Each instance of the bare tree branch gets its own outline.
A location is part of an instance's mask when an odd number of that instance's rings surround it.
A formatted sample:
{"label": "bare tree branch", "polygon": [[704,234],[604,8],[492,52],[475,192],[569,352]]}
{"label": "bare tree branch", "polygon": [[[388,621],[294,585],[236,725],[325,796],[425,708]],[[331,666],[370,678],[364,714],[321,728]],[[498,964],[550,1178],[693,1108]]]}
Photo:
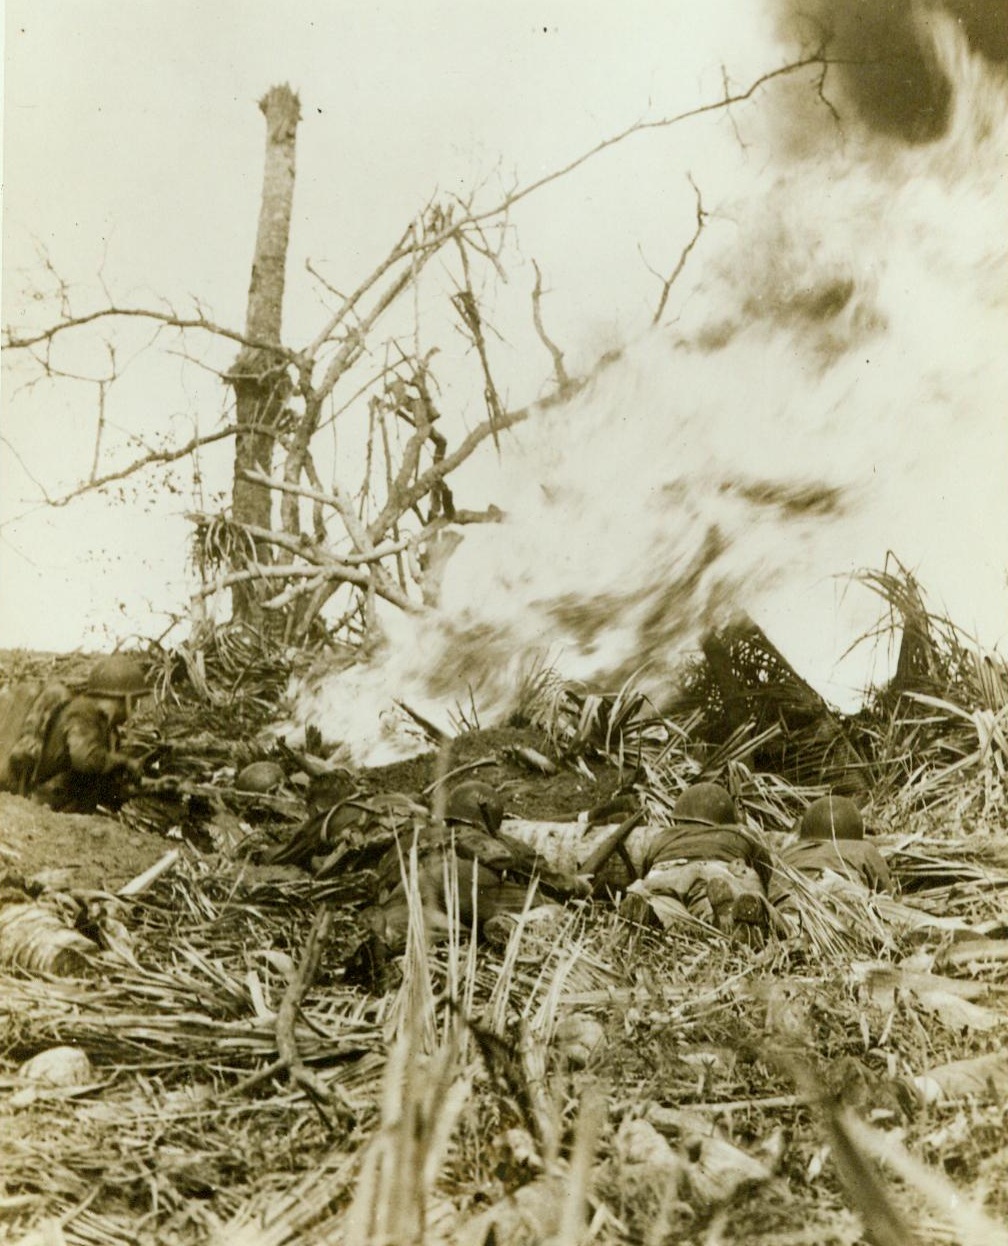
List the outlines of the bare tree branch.
{"label": "bare tree branch", "polygon": [[456,241],[461,260],[465,286],[452,297],[452,301],[466,330],[476,349],[484,379],[484,398],[489,416],[489,424],[495,447],[499,450],[497,428],[503,413],[502,406],[493,377],[488,356],[479,304],[473,289],[465,242],[457,236]]}
{"label": "bare tree branch", "polygon": [[[401,454],[399,469],[393,475],[390,450],[383,419],[381,424],[387,468],[386,476],[388,528],[392,528],[411,507],[398,510],[394,505],[394,499],[402,496],[416,477],[424,444],[431,440],[435,448],[435,458],[438,458],[438,444],[444,441],[435,430],[434,423],[439,417],[425,380],[425,363],[418,363],[411,383],[416,396],[410,396],[404,383],[396,382],[402,391],[396,406],[396,414],[411,426],[414,430]],[[372,527],[376,529],[378,520]]]}
{"label": "bare tree branch", "polygon": [[565,368],[563,354],[546,332],[543,322],[541,309],[542,287],[541,274],[537,262],[532,261],[536,279],[532,294],[532,304],[533,322],[539,337],[551,355],[558,389],[563,393],[570,387],[570,378]]}
{"label": "bare tree branch", "polygon": [[812,66],[826,67],[837,62],[821,53],[816,53],[784,65],[760,75],[746,89],[731,93],[726,89],[720,98],[669,117],[648,121],[638,121],[597,144],[561,167],[530,182],[509,194],[493,207],[473,213],[465,220],[457,223],[456,228],[478,223],[498,216],[545,186],[563,178],[595,157],[632,137],[652,130],[669,128],[691,119],[722,110],[749,100],[762,88],[777,79],[792,75]]}
{"label": "bare tree branch", "polygon": [[273,597],[266,599],[263,603],[263,609],[271,611],[279,611],[285,609],[299,599],[309,595],[314,595],[328,586],[332,588],[336,587],[326,574],[320,573],[312,578],[292,582],[280,593]]}
{"label": "bare tree branch", "polygon": [[764,73],[751,82],[747,88],[731,93],[726,80],[723,95],[717,99],[671,116],[650,121],[638,121],[597,144],[557,169],[510,192],[491,207],[476,212],[468,208],[463,218],[428,216],[433,230],[412,243],[413,227],[408,228],[380,265],[344,300],[343,304],[303,353],[313,358],[364,295],[396,264],[417,252],[432,254],[451,238],[458,238],[464,230],[506,214],[511,208],[543,187],[563,178],[598,155],[638,134],[671,127],[686,121],[748,101],[763,87],[779,78],[791,75],[811,66],[819,66],[822,71],[819,80],[820,91],[830,62],[821,51]]}
{"label": "bare tree branch", "polygon": [[[167,450],[151,450],[148,454],[119,470],[97,477],[58,497],[45,496],[45,504],[57,508],[62,508],[79,497],[131,476],[155,463],[170,463],[189,456],[200,447],[234,436],[238,430],[238,425],[230,425],[215,432],[194,437],[182,446]],[[13,523],[24,517],[25,512],[6,521],[6,523]]]}
{"label": "bare tree branch", "polygon": [[310,258],[305,260],[305,270],[313,277],[330,293],[343,302],[346,302],[346,295],[341,291],[331,284],[317,268]]}
{"label": "bare tree branch", "polygon": [[[301,538],[297,538],[270,528],[261,528],[251,524],[243,523],[241,527],[254,542],[269,543],[317,566],[332,562],[338,556]],[[211,520],[213,516],[189,516],[192,520],[206,522]]]}
{"label": "bare tree branch", "polygon": [[[375,545],[371,536],[358,519],[349,500],[339,487],[335,486],[332,494],[319,499],[334,505],[350,537],[359,553],[367,556],[367,560],[371,565],[371,583],[381,596],[407,608],[408,599],[394,584],[374,557]],[[294,489],[303,496],[311,496],[314,491],[303,490],[300,486],[292,486],[286,481],[280,481],[257,472],[245,472],[244,475],[256,483],[285,492]]]}
{"label": "bare tree branch", "polygon": [[[327,541],[328,535],[324,519],[324,514],[322,503],[317,500],[313,503],[312,513],[314,534],[317,544],[323,544]],[[322,482],[310,452],[305,457],[304,472],[311,486],[317,490],[322,491]]]}
{"label": "bare tree branch", "polygon": [[396,508],[401,515],[416,502],[426,496],[436,484],[468,458],[481,443],[495,434],[522,423],[537,411],[546,410],[563,402],[583,391],[600,372],[618,358],[618,354],[610,354],[603,357],[588,375],[571,383],[566,393],[555,392],[531,406],[503,413],[495,425],[488,419],[471,431],[455,449],[421,475],[402,497],[392,500],[369,528],[372,535],[388,526],[390,513]]}
{"label": "bare tree branch", "polygon": [[[500,512],[457,512],[445,479],[487,440],[582,391],[614,356],[604,356],[587,375],[573,380],[565,367],[563,353],[546,331],[542,314],[543,283],[537,264],[532,299],[533,326],[552,360],[555,391],[537,405],[506,411],[491,368],[487,339],[492,330],[479,292],[492,273],[506,281],[501,259],[513,206],[633,137],[745,103],[773,81],[817,67],[817,89],[822,100],[829,61],[819,52],[763,73],[744,88],[733,90],[725,77],[720,97],[669,117],[635,122],[544,175],[495,193],[487,208],[475,207],[476,194],[430,201],[410,223],[380,263],[346,296],[308,263],[308,272],[339,304],[301,351],[281,345],[278,332],[267,335],[252,317],[244,334],[219,324],[194,300],[195,314],[181,315],[167,302],[153,308],[119,305],[102,283],[106,305],[83,315],[73,315],[70,287],[45,259],[62,309],[60,322],[34,332],[3,331],[7,348],[27,351],[47,377],[60,375],[52,360],[59,335],[111,320],[153,321],[152,343],[166,329],[204,333],[242,347],[238,363],[223,378],[249,400],[235,423],[172,449],[150,447],[126,467],[99,476],[102,441],[107,429],[106,393],[117,371],[111,343],[112,376],[89,381],[99,386],[95,447],[89,480],[56,499],[40,492],[55,507],[154,465],[175,462],[216,441],[239,435],[236,459],[246,437],[259,447],[250,464],[240,460],[235,478],[280,494],[281,527],[275,531],[270,508],[237,515],[244,522],[231,527],[254,544],[259,556],[225,539],[209,553],[211,564],[232,568],[200,592],[199,599],[231,586],[278,581],[280,590],[261,605],[274,611],[298,601],[285,627],[306,628],[337,584],[348,584],[355,600],[348,618],[372,619],[376,597],[415,611],[406,588],[422,575],[403,558],[447,524],[494,520]],[[380,319],[411,289],[416,300],[426,266],[452,242],[462,269],[450,299],[481,372],[487,417],[451,450],[438,425],[437,382],[420,345],[418,309],[414,314],[415,341],[404,345],[401,362],[388,363],[361,387],[356,376],[344,387],[356,391],[346,403],[334,401],[335,387],[364,359],[363,372],[379,354],[372,339]],[[320,428],[349,407],[369,398],[372,424],[360,511],[366,516],[383,489],[387,495],[370,523],[357,512],[357,501],[338,483],[324,490],[312,456]],[[696,226],[669,275],[663,276],[653,324],[665,313],[671,291],[698,242],[707,217],[699,189],[690,178],[696,198]],[[339,517],[339,541],[355,551],[341,556],[327,546],[326,507]],[[312,502],[312,537],[300,532],[305,501]],[[385,438],[385,480],[379,479],[378,427]],[[408,434],[396,441],[394,420],[410,425]],[[286,552],[286,562],[272,564],[273,550]],[[292,384],[305,404],[289,403]],[[286,240],[273,257],[284,265]],[[285,457],[278,471],[274,462],[278,447]],[[279,302],[273,298],[270,313],[279,316]]]}
{"label": "bare tree branch", "polygon": [[416,274],[413,269],[405,271],[385,290],[372,310],[348,336],[335,358],[331,361],[315,391],[321,400],[326,397],[360,351],[361,343],[380,317],[411,282]]}
{"label": "bare tree branch", "polygon": [[[319,426],[323,402],[343,375],[350,369],[362,352],[364,339],[381,316],[415,279],[418,269],[430,257],[425,257],[411,269],[407,269],[385,289],[374,306],[361,323],[348,333],[342,345],[328,365],[320,382],[313,387],[306,378],[302,383],[302,391],[306,396],[306,410],[298,424],[285,462],[284,477],[287,484],[296,484],[305,468],[311,440]],[[282,507],[282,520],[288,531],[297,532],[299,524],[297,505],[288,504]]]}
{"label": "bare tree branch", "polygon": [[[493,206],[479,211],[468,211],[464,218],[433,222],[441,227],[411,243],[413,228],[408,228],[380,265],[363,280],[306,348],[300,352],[279,348],[273,343],[241,334],[202,317],[187,318],[150,309],[110,306],[83,316],[66,316],[59,323],[35,334],[19,336],[5,328],[3,343],[14,350],[47,341],[67,330],[112,317],[137,317],[157,320],[170,327],[205,331],[251,348],[268,350],[281,355],[296,364],[315,357],[349,313],[382,276],[402,260],[417,252],[433,253],[462,230],[500,216],[541,188],[563,178],[598,155],[636,135],[671,126],[748,101],[762,88],[776,79],[792,75],[812,66],[820,67],[818,89],[821,95],[828,67],[838,62],[818,52],[761,74],[744,89],[732,93],[726,85],[722,97],[665,118],[636,122],[592,147],[560,167],[508,193]],[[65,284],[60,280],[60,289],[66,291]]]}
{"label": "bare tree branch", "polygon": [[[21,467],[25,474],[38,489],[42,496],[44,505],[54,505],[53,500],[42,482],[37,479],[28,466],[21,454],[5,435],[0,434],[0,443],[5,445]],[[32,508],[32,512],[27,512],[17,517],[8,520],[0,524],[0,528],[4,527],[29,513],[33,513],[36,508]]]}
{"label": "bare tree branch", "polygon": [[8,327],[3,330],[3,344],[6,349],[24,349],[53,340],[57,335],[104,320],[116,318],[155,320],[165,327],[197,330],[231,341],[248,348],[267,351],[295,365],[303,362],[303,355],[273,343],[249,337],[202,317],[184,317],[143,307],[124,307],[110,305],[92,313],[76,316],[68,316],[46,329],[23,336],[15,335]]}
{"label": "bare tree branch", "polygon": [[662,292],[652,320],[652,325],[656,325],[662,316],[672,287],[681,274],[691,253],[699,240],[705,225],[707,214],[703,207],[701,193],[690,174],[688,179],[694,191],[696,199],[696,225],[692,235],[683,248],[677,262],[670,275],[662,280]]}
{"label": "bare tree branch", "polygon": [[393,541],[386,541],[375,547],[368,553],[340,555],[324,547],[315,546],[270,529],[260,529],[250,525],[243,525],[248,534],[256,540],[263,540],[304,559],[317,569],[355,567],[365,566],[401,552],[427,534],[423,533]]}
{"label": "bare tree branch", "polygon": [[409,253],[407,242],[411,235],[412,225],[404,233],[386,257],[358,286],[350,295],[345,298],[341,306],[305,349],[305,355],[313,359],[361,299],[391,268]]}
{"label": "bare tree branch", "polygon": [[111,366],[111,373],[108,378],[97,381],[98,391],[98,418],[96,428],[95,442],[89,483],[93,483],[97,477],[100,458],[102,436],[104,431],[106,416],[106,398],[108,387],[116,378],[116,359],[114,345],[107,343]]}
{"label": "bare tree branch", "polygon": [[334,486],[332,493],[324,493],[269,476],[262,472],[247,471],[243,473],[251,482],[285,493],[292,493],[305,498],[317,500],[336,508],[352,541],[361,553],[372,554],[374,547],[373,541],[358,519],[348,498],[338,485]]}
{"label": "bare tree branch", "polygon": [[405,612],[416,613],[420,608],[384,576],[377,583],[374,575],[366,569],[334,562],[322,568],[316,565],[291,564],[281,565],[276,564],[260,565],[223,574],[210,584],[202,586],[193,596],[203,600],[233,585],[279,579],[318,578],[320,583],[326,580],[338,580],[373,592]]}
{"label": "bare tree branch", "polygon": [[[337,554],[325,546],[312,544],[271,529],[261,529],[251,525],[241,525],[252,539],[271,543],[277,547],[302,558],[316,568],[362,566],[399,554],[421,544],[451,524],[462,526],[501,522],[504,512],[492,505],[484,510],[459,509],[451,518],[439,517],[415,533],[375,545],[369,553]],[[192,514],[186,516],[193,522],[207,522],[212,516]],[[335,507],[336,499],[327,497],[328,503]]]}

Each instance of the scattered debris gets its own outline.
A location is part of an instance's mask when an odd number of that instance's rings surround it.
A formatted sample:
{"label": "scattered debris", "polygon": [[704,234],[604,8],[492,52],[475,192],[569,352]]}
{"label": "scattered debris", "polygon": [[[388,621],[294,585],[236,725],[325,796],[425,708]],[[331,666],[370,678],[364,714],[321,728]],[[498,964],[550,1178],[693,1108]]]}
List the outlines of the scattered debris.
{"label": "scattered debris", "polygon": [[18,969],[28,973],[61,976],[85,976],[94,971],[93,959],[100,950],[89,940],[67,925],[63,916],[54,904],[26,901],[7,903],[0,907],[0,968]]}
{"label": "scattered debris", "polygon": [[[552,677],[532,683],[513,723],[460,733],[423,757],[369,772],[343,766],[338,740],[295,751],[265,735],[294,660],[256,638],[211,634],[160,660],[162,699],[131,740],[148,780],[117,818],[63,818],[15,796],[0,797],[0,975],[7,1037],[0,1075],[12,1091],[0,1103],[0,1216],[15,1237],[46,1233],[69,1246],[157,1241],[257,1244],[416,1238],[434,1242],[708,1240],[858,1240],[870,1219],[877,1240],[953,1240],[940,1213],[890,1187],[889,1170],[909,1184],[940,1168],[956,1198],[972,1190],[970,1242],[1008,1212],[1002,1044],[1008,1017],[1008,891],[1004,663],[983,659],[898,576],[877,579],[905,631],[901,677],[851,720],[823,706],[747,621],[709,641],[688,685],[708,698],[659,711],[631,687],[604,695]],[[801,819],[828,787],[853,794],[864,839],[844,838],[834,815],[826,838],[801,839]],[[698,784],[720,784],[733,806],[730,827],[683,814]],[[662,896],[668,921],[622,911],[645,891]],[[711,852],[712,831],[744,851]],[[854,872],[833,869],[841,846]],[[882,1150],[898,1130],[902,1153]]]}

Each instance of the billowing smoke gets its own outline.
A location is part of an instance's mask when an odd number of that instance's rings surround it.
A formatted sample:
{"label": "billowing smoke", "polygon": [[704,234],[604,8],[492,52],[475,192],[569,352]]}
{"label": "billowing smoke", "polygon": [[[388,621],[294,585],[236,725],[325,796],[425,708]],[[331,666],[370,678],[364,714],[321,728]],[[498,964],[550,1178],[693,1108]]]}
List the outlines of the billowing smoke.
{"label": "billowing smoke", "polygon": [[522,426],[502,462],[495,496],[507,503],[506,522],[468,531],[445,571],[442,605],[434,616],[393,620],[385,659],[302,689],[297,713],[372,762],[395,755],[401,743],[378,724],[379,711],[399,697],[433,717],[456,701],[505,710],[523,666],[543,654],[568,675],[611,690],[634,673],[659,693],[701,631],[747,609],[801,671],[822,688],[854,635],[836,577],[881,564],[892,549],[953,605],[1003,593],[1008,555],[1008,512],[1005,501],[1008,265],[1004,240],[1008,108],[1002,67],[1004,36],[989,6],[950,0],[944,15],[933,7],[816,1],[777,12],[784,34],[814,44],[808,23],[823,27],[831,54],[852,62],[823,84],[830,109],[809,86],[779,90],[788,112],[768,114],[782,153],[738,201],[718,213],[730,226],[705,239],[695,285],[681,290],[665,324],[622,352],[577,399]]}
{"label": "billowing smoke", "polygon": [[927,143],[945,134],[955,109],[955,77],[936,46],[951,23],[970,52],[1002,67],[1008,60],[1008,2],[1000,0],[775,0],[778,30],[791,45],[822,52],[833,62],[830,73],[832,91],[854,110],[860,122],[868,128],[907,143]]}

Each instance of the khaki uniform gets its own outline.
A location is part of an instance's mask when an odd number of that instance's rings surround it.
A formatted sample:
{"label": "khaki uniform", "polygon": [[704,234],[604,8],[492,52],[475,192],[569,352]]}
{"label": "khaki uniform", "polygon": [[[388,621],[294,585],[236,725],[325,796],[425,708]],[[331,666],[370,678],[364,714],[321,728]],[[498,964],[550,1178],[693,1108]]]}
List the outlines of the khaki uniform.
{"label": "khaki uniform", "polygon": [[104,710],[90,697],[78,695],[57,712],[47,731],[38,765],[32,798],[57,810],[72,812],[92,812],[100,806],[117,808],[128,794],[137,767],[133,761],[118,751],[118,734]]}
{"label": "khaki uniform", "polygon": [[[876,891],[892,891],[892,880],[887,864],[873,843],[863,840],[838,840],[799,840],[782,849],[779,856],[783,863],[809,878],[833,881],[837,888]],[[786,907],[791,893],[790,883],[785,875],[776,871],[769,889],[771,902]]]}
{"label": "khaki uniform", "polygon": [[643,877],[629,887],[627,912],[631,915],[643,903],[666,928],[693,918],[716,926],[726,933],[741,933],[744,927],[763,928],[771,924],[771,914],[766,904],[765,889],[772,868],[766,851],[742,826],[703,827],[677,826],[658,835],[645,856]]}

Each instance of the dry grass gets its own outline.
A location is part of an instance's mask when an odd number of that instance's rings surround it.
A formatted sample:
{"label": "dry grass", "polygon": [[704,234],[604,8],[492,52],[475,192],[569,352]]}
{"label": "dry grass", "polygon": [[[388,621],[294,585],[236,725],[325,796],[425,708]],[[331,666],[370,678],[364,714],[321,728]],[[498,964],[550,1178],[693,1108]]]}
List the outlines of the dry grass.
{"label": "dry grass", "polygon": [[[850,967],[856,951],[887,967],[940,950],[946,938],[900,937],[873,916],[882,934],[869,948],[851,914],[826,910],[815,938],[753,950],[701,931],[671,934],[633,928],[606,909],[582,904],[542,916],[530,910],[502,946],[479,948],[455,920],[444,943],[429,944],[415,887],[401,985],[381,998],[343,987],[337,966],[352,937],[349,917],[338,915],[315,981],[301,999],[295,1033],[299,1055],[322,1089],[352,1107],[355,1119],[335,1123],[278,1062],[276,1015],[319,901],[308,886],[246,886],[236,865],[207,865],[192,854],[124,911],[137,966],[110,959],[88,980],[9,977],[4,980],[6,1086],[18,1061],[52,1044],[74,1044],[87,1052],[96,1073],[92,1084],[6,1100],[0,1143],[4,1196],[0,1209],[12,1241],[31,1226],[52,1225],[52,1240],[70,1243],[223,1242],[234,1244],[484,1242],[493,1225],[498,1241],[615,1242],[860,1239],[829,1236],[854,1222],[815,1120],[780,1055],[801,1060],[827,1090],[889,1133],[896,1126],[917,1163],[940,1161],[956,1187],[1005,1210],[992,1179],[1008,1171],[1001,1105],[958,1101],[921,1108],[911,1079],[939,1063],[992,1049],[1000,1032],[948,1026],[907,987],[881,1006]],[[964,843],[956,861],[979,911],[1004,912],[1005,874]],[[620,1148],[630,1122],[650,1120],[677,1159],[674,1177]],[[598,1021],[604,1038],[581,1067],[571,1067],[557,1024],[573,1015]],[[698,1144],[729,1146],[730,1173],[748,1158],[767,1166],[768,1178],[735,1185]],[[905,1172],[884,1186],[912,1220],[915,1208]],[[920,837],[904,850],[907,861],[926,859],[936,841]],[[1004,962],[987,969],[980,988],[994,991],[1006,976]],[[919,1241],[958,1241],[929,1218]],[[913,899],[923,908],[933,897],[920,873]],[[668,1113],[690,1111],[691,1125]]]}
{"label": "dry grass", "polygon": [[[877,698],[867,722],[876,792],[869,818],[902,889],[895,899],[816,887],[794,874],[792,933],[749,948],[697,923],[667,932],[631,925],[603,903],[531,908],[478,946],[458,919],[457,880],[449,868],[447,931],[432,942],[418,891],[416,854],[403,856],[410,919],[398,985],[377,997],[345,984],[341,967],[358,937],[357,915],[334,881],[255,880],[241,861],[182,850],[177,866],[133,897],[77,896],[110,949],[86,979],[7,973],[0,980],[4,1027],[0,1083],[0,1229],[10,1241],[101,1246],[131,1243],[374,1246],[639,1244],[1000,1243],[1008,1207],[1008,1123],[1000,1079],[1008,992],[1008,840],[1003,800],[1004,665],[975,655],[954,631],[918,611],[899,577],[881,585],[926,634],[927,684]],[[771,854],[820,785],[800,785],[751,768],[755,726],[739,729],[713,748],[697,738],[700,718],[662,716],[630,687],[603,697],[539,671],[530,676],[523,713],[544,725],[567,765],[596,753],[620,766],[625,795],[664,823],[679,791],[699,776],[725,780]],[[59,1043],[79,1047],[91,1060],[92,1080],[68,1087],[26,1085],[15,1074],[24,1059]],[[940,1097],[921,1094],[951,1062],[988,1057],[978,1081]],[[228,695],[251,723],[272,694],[250,664]],[[229,710],[206,665],[211,719]],[[195,715],[192,675],[173,712]],[[250,663],[249,651],[230,650],[212,661]],[[316,958],[309,945],[328,927]]]}
{"label": "dry grass", "polygon": [[896,675],[891,685],[874,693],[865,716],[865,730],[873,745],[875,801],[896,816],[911,811],[944,812],[968,824],[994,828],[1003,826],[1008,807],[1008,665],[1000,654],[984,650],[947,617],[929,610],[914,577],[894,560],[892,569],[864,574],[864,580],[884,601],[887,613],[873,639],[898,650]]}

